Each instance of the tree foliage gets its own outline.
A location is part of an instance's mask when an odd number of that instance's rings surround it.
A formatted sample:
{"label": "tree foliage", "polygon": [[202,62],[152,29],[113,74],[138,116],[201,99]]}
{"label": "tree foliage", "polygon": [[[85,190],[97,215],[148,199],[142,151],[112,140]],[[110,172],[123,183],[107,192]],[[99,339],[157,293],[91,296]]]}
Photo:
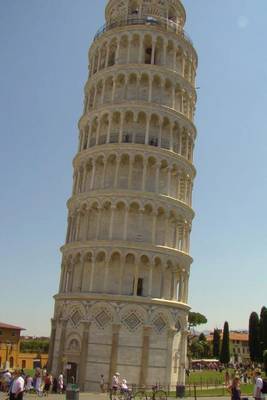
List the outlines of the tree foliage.
{"label": "tree foliage", "polygon": [[229,336],[229,326],[227,320],[224,325],[223,334],[222,344],[221,348],[220,357],[220,362],[225,365],[229,363],[230,359],[230,355]]}
{"label": "tree foliage", "polygon": [[252,312],[250,316],[249,323],[249,346],[250,358],[252,362],[256,362],[260,361],[260,346],[259,337],[260,323],[258,315],[256,312]]}
{"label": "tree foliage", "polygon": [[189,350],[190,358],[197,359],[205,358],[209,358],[211,356],[210,345],[205,336],[202,332],[199,336],[192,337],[189,343]]}
{"label": "tree foliage", "polygon": [[199,313],[195,312],[189,312],[188,322],[189,324],[189,328],[192,328],[202,324],[206,324],[207,322],[207,318],[203,315]]}
{"label": "tree foliage", "polygon": [[32,339],[28,340],[21,340],[20,345],[20,351],[23,353],[48,353],[49,347],[49,339]]}
{"label": "tree foliage", "polygon": [[266,349],[263,353],[263,361],[265,373],[267,376],[267,351]]}
{"label": "tree foliage", "polygon": [[260,323],[261,330],[260,343],[261,347],[260,349],[262,358],[263,360],[263,354],[266,349],[267,351],[267,310],[264,306],[264,309],[262,309]]}
{"label": "tree foliage", "polygon": [[221,339],[220,330],[216,329],[214,329],[213,338],[213,355],[217,360],[220,356],[220,349]]}
{"label": "tree foliage", "polygon": [[265,349],[264,348],[264,334],[263,317],[265,310],[266,312],[266,308],[264,305],[261,309],[259,323],[259,339],[258,337],[259,343],[259,361],[262,362],[263,362],[263,353]]}

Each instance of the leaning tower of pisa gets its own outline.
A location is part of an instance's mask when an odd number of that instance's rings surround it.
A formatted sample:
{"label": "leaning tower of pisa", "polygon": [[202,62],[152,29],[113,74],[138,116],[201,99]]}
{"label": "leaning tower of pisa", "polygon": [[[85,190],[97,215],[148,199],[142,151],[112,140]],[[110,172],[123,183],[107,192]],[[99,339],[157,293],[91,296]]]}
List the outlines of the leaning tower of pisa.
{"label": "leaning tower of pisa", "polygon": [[68,377],[75,376],[82,390],[98,390],[100,374],[104,374],[107,382],[117,370],[131,383],[139,385],[151,385],[157,382],[168,385],[183,384],[186,360],[188,301],[188,283],[192,259],[189,254],[190,231],[194,213],[191,207],[194,174],[193,153],[196,130],[193,122],[196,99],[195,82],[197,55],[190,40],[183,30],[186,17],[185,10],[180,0],[109,0],[106,9],[106,24],[97,32],[89,52],[89,78],[85,86],[84,112],[79,122],[79,147],[73,163],[74,171],[73,193],[67,204],[69,213],[66,242],[62,249],[62,262],[59,292],[55,297],[55,310],[52,322],[49,368],[55,375],[63,371]]}

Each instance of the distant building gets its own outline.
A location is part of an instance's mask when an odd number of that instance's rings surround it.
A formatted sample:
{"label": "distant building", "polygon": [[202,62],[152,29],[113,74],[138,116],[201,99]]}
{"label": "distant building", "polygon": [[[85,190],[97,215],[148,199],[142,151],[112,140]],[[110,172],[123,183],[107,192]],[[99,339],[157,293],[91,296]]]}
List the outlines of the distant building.
{"label": "distant building", "polygon": [[38,366],[42,367],[46,365],[48,358],[48,354],[42,353],[30,352],[24,353],[20,351],[21,340],[27,339],[21,336],[21,331],[25,330],[24,328],[0,322],[0,369],[10,369],[19,368],[32,369]]}
{"label": "distant building", "polygon": [[[248,332],[246,331],[231,331],[229,334],[230,350],[231,360],[229,361],[234,362],[243,363],[245,364],[250,362],[250,357],[248,339]],[[211,332],[207,337],[207,341],[212,342],[213,340],[213,332]],[[221,331],[221,340],[223,335]]]}
{"label": "distant building", "polygon": [[21,332],[24,328],[4,323],[0,322],[0,368],[12,368],[18,365],[18,356],[20,344],[20,336]]}

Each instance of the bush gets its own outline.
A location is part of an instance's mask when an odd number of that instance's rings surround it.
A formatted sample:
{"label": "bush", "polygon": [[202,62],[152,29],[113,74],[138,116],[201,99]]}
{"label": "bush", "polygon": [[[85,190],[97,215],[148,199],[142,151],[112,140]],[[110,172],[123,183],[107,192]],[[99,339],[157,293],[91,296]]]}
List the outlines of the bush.
{"label": "bush", "polygon": [[47,354],[49,350],[49,340],[47,339],[33,339],[29,340],[22,340],[20,343],[20,351],[23,353],[45,353]]}

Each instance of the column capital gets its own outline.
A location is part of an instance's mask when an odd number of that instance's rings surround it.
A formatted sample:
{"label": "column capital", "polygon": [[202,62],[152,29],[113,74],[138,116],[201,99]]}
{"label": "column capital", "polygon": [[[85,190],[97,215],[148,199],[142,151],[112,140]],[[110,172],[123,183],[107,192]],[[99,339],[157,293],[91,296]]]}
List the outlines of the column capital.
{"label": "column capital", "polygon": [[84,332],[89,332],[90,327],[92,322],[88,320],[85,320],[81,321],[81,325],[82,323],[84,330]]}
{"label": "column capital", "polygon": [[118,323],[114,323],[112,326],[112,330],[113,334],[117,334],[116,333],[118,334],[121,328],[122,324]]}
{"label": "column capital", "polygon": [[143,335],[146,336],[150,336],[152,332],[152,328],[153,329],[151,325],[144,325],[143,330]]}

